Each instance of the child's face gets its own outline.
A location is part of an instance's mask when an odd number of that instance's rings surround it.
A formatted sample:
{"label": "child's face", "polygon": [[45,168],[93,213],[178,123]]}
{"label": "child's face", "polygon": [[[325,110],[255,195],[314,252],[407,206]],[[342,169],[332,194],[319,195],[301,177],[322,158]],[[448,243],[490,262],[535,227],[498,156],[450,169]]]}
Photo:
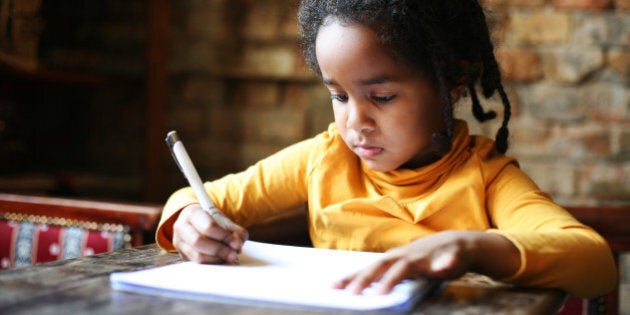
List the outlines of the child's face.
{"label": "child's face", "polygon": [[316,54],[324,83],[331,93],[332,103],[336,125],[348,147],[365,162],[368,167],[377,171],[387,172],[401,167],[416,168],[431,161],[431,135],[445,129],[442,115],[443,103],[439,93],[428,80],[394,59],[379,46],[374,33],[370,28],[356,23],[345,25],[334,21],[321,27],[316,42]]}

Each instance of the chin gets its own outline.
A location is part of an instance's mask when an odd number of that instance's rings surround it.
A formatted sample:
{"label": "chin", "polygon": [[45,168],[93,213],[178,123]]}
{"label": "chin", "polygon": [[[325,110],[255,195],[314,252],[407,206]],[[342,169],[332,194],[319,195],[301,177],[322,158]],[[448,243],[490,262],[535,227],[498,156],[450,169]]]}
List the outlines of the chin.
{"label": "chin", "polygon": [[368,168],[374,171],[381,172],[385,173],[386,172],[392,171],[396,169],[396,167],[391,167],[377,163],[373,161],[365,160],[363,160],[363,161]]}

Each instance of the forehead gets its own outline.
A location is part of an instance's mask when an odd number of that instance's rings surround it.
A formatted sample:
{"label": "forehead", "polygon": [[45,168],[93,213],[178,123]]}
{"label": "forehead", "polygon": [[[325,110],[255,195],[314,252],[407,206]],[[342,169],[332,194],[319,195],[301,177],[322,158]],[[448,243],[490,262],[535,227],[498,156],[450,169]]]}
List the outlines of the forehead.
{"label": "forehead", "polygon": [[362,24],[351,22],[343,22],[337,19],[328,18],[324,24],[319,29],[316,39],[316,51],[318,51],[329,46],[340,48],[344,48],[350,45],[373,46],[379,46],[377,40],[376,33],[371,29],[369,27]]}
{"label": "forehead", "polygon": [[367,26],[356,23],[345,23],[333,20],[321,26],[316,41],[316,56],[323,76],[352,75],[364,80],[369,79],[371,75],[401,76],[403,73],[407,73],[409,68],[399,62],[380,45],[375,32]]}

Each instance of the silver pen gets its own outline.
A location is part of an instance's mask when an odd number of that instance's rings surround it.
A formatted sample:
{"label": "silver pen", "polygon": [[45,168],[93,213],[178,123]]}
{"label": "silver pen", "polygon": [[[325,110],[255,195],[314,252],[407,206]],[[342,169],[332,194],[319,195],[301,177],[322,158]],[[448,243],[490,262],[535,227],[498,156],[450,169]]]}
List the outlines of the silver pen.
{"label": "silver pen", "polygon": [[229,220],[214,204],[205,189],[198,173],[176,131],[170,131],[167,135],[166,140],[174,160],[192,188],[203,209],[207,212],[218,225],[225,230],[231,231],[230,227]]}

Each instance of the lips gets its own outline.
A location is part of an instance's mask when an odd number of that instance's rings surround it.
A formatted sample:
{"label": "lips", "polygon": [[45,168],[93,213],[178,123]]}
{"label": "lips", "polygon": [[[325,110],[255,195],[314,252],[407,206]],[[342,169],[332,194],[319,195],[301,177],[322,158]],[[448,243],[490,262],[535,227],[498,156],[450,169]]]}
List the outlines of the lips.
{"label": "lips", "polygon": [[361,157],[364,158],[372,158],[378,155],[383,151],[382,147],[371,146],[367,145],[358,145],[356,146],[355,147],[355,153]]}

